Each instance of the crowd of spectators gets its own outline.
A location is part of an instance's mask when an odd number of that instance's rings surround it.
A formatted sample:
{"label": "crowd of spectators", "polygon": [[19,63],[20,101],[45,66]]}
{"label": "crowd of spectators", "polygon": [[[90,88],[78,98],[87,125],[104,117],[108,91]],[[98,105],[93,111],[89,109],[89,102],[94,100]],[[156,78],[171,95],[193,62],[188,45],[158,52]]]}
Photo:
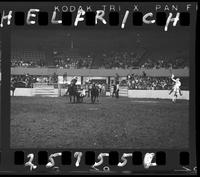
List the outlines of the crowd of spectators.
{"label": "crowd of spectators", "polygon": [[54,62],[54,66],[57,68],[65,68],[69,69],[72,68],[76,69],[83,68],[91,68],[92,63],[93,59],[90,57],[81,57],[77,56],[79,57],[72,57],[74,58],[66,57],[66,59],[55,59]]}
{"label": "crowd of spectators", "polygon": [[169,67],[176,68],[183,68],[187,67],[188,64],[187,63],[183,58],[177,58],[172,60],[172,59],[170,60],[166,58],[167,59],[163,59],[155,60],[147,59],[141,66],[141,68],[151,69],[154,68],[158,69],[163,68],[171,68]]}
{"label": "crowd of spectators", "polygon": [[[151,77],[147,76],[145,72],[143,72],[143,75],[139,75],[133,74],[127,76],[127,84],[129,89],[150,90],[170,90],[174,84],[171,78],[172,77]],[[184,77],[180,79],[181,83],[181,89],[189,90],[189,78],[184,78]]]}
{"label": "crowd of spectators", "polygon": [[46,83],[50,84],[57,83],[57,79],[58,79],[56,74],[55,73],[51,76],[34,76],[29,74],[23,75],[12,75],[11,78],[11,83],[18,83],[18,86],[20,82],[20,86],[18,87],[33,88],[33,84],[36,83]]}
{"label": "crowd of spectators", "polygon": [[[75,69],[86,68],[90,69],[93,68],[97,69],[99,68],[112,69],[119,68],[126,69],[145,68],[150,69],[157,68],[155,69],[164,68],[183,68],[188,66],[187,60],[185,58],[181,57],[178,58],[176,57],[172,59],[167,58],[161,59],[150,59],[147,54],[145,56],[145,51],[135,52],[109,51],[111,52],[106,52],[95,54],[94,52],[92,55],[84,56],[64,56],[55,58],[51,64],[51,67],[60,68]],[[50,67],[49,62],[48,62],[41,60],[34,61],[30,60],[24,61],[26,60],[19,59],[17,60],[12,60],[11,62],[11,66],[14,67]]]}
{"label": "crowd of spectators", "polygon": [[30,60],[29,61],[19,60],[11,60],[11,67],[27,67],[25,68],[29,67],[33,68],[31,67],[45,67],[45,65],[43,61],[42,60],[38,61],[34,61]]}
{"label": "crowd of spectators", "polygon": [[114,68],[132,69],[137,68],[146,68],[150,69],[155,68],[157,69],[162,68],[171,68],[169,67],[178,68],[183,68],[187,66],[188,64],[186,59],[182,57],[170,59],[169,58],[159,59],[155,59],[153,60],[148,57],[145,50],[135,53],[133,52],[124,52],[110,51],[112,52],[102,54],[101,57],[103,60],[102,66],[109,69]]}
{"label": "crowd of spectators", "polygon": [[148,90],[167,90],[171,89],[173,84],[171,79],[168,77],[151,77],[147,76],[144,74],[141,76],[133,74],[128,76],[127,75],[128,87],[131,89]]}
{"label": "crowd of spectators", "polygon": [[102,66],[108,69],[117,68],[121,68],[126,69],[134,67],[139,67],[140,62],[140,58],[136,53],[132,52],[124,52],[110,51],[112,52],[104,53],[102,54],[101,58],[103,59]]}
{"label": "crowd of spectators", "polygon": [[21,83],[22,87],[21,85],[20,87],[32,88],[32,84],[36,82],[37,82],[37,77],[32,76],[28,74],[24,75],[12,75],[11,78],[11,83],[19,83],[17,84]]}

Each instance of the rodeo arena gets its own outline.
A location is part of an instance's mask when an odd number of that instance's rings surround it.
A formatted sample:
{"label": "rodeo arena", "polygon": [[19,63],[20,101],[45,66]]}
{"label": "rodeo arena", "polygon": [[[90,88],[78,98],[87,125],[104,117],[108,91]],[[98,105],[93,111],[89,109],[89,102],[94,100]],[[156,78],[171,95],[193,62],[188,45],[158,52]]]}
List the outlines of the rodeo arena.
{"label": "rodeo arena", "polygon": [[[157,59],[149,58],[150,52],[147,48],[139,46],[136,41],[136,46],[131,50],[116,50],[99,52],[82,52],[78,39],[73,38],[72,34],[66,34],[68,41],[60,42],[54,42],[62,39],[54,37],[42,39],[42,35],[37,37],[32,37],[25,33],[19,33],[19,35],[13,34],[11,57],[11,85],[10,89],[11,101],[11,147],[18,148],[112,148],[181,148],[188,147],[189,91],[189,70],[188,57],[183,53],[171,59],[165,58],[159,58]],[[20,38],[20,45],[17,44]],[[136,36],[138,41],[139,35]]]}

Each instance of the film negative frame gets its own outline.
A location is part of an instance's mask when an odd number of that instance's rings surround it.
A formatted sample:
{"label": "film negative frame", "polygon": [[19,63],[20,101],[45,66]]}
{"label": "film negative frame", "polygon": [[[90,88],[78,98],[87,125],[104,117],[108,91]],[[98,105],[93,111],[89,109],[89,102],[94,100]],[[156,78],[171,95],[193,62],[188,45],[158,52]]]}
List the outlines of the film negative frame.
{"label": "film negative frame", "polygon": [[[2,54],[1,71],[2,75],[1,92],[1,120],[2,124],[1,127],[2,143],[0,161],[0,173],[11,174],[90,174],[169,174],[197,174],[196,151],[197,147],[196,146],[197,139],[196,135],[195,126],[197,129],[196,114],[196,109],[195,100],[196,96],[195,89],[196,74],[195,65],[195,50],[196,46],[194,41],[197,36],[195,33],[195,28],[191,29],[190,59],[191,57],[190,63],[190,99],[189,103],[190,107],[189,140],[189,149],[179,149],[175,150],[163,149],[114,149],[70,149],[66,147],[66,149],[11,149],[10,146],[10,80],[10,60],[7,59],[11,57],[11,31],[18,29],[52,29],[50,30],[59,29],[65,29],[65,26],[55,25],[37,25],[29,27],[19,23],[19,25],[12,24],[1,29],[1,34],[2,46],[1,44]],[[52,7],[56,2],[47,3],[42,4],[42,2],[25,3],[24,1],[21,7],[16,1],[17,9],[13,9],[13,11],[24,11],[23,6],[29,7],[29,8],[33,5],[48,8],[45,12],[52,13]],[[157,164],[156,166],[152,166],[149,168],[145,168],[143,162],[144,162],[144,158],[147,153],[155,153],[153,162]],[[196,15],[197,13],[195,9],[190,11],[190,16],[195,18],[190,18],[190,25],[196,26],[197,19]],[[49,161],[49,157],[53,154],[52,158],[53,158],[56,164],[50,167],[45,167]],[[2,2],[1,9],[10,10],[10,2]],[[127,160],[127,164],[122,167],[119,166],[119,162],[123,162],[123,156]],[[79,28],[94,28],[89,25],[79,25]],[[110,28],[110,25],[105,26],[99,26],[99,29]],[[92,166],[101,161],[103,158],[103,162],[97,167]],[[30,165],[25,166],[26,162],[31,162],[34,166]],[[115,3],[115,1],[109,1],[110,2]],[[79,4],[83,2],[75,2]],[[118,24],[116,28],[120,28]],[[194,5],[196,3],[190,3]]]}

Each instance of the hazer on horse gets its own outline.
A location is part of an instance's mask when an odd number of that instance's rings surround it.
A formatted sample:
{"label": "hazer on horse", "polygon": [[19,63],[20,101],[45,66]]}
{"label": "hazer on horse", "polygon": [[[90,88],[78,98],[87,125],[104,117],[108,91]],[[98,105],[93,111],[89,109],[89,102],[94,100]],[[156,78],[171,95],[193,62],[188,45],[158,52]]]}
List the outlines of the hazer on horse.
{"label": "hazer on horse", "polygon": [[68,87],[66,94],[66,95],[69,94],[70,102],[70,104],[73,100],[74,104],[76,102],[77,94],[77,86],[76,85],[71,83]]}
{"label": "hazer on horse", "polygon": [[79,103],[83,102],[83,98],[85,97],[85,93],[84,90],[80,91],[78,90],[78,86],[76,85],[77,81],[77,79],[79,78],[75,77],[71,80],[71,83],[68,87],[68,89],[66,93],[67,94],[69,93],[70,100],[70,104],[73,100],[73,103]]}

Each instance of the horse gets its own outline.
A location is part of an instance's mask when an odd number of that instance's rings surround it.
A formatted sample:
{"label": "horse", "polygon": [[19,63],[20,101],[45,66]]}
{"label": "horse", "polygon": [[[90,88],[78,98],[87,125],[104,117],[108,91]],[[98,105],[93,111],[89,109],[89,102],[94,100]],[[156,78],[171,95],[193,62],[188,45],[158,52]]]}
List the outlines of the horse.
{"label": "horse", "polygon": [[74,103],[75,103],[76,99],[76,93],[75,95],[76,90],[75,86],[77,86],[72,84],[70,86],[69,84],[66,94],[66,96],[69,92],[70,104],[72,102],[72,98]]}
{"label": "horse", "polygon": [[96,100],[99,102],[98,98],[99,96],[99,90],[97,86],[93,85],[91,89],[91,102],[94,104]]}
{"label": "horse", "polygon": [[67,90],[66,94],[69,93],[70,100],[70,104],[72,101],[72,97],[73,99],[73,103],[78,102],[80,102],[80,93],[79,93],[76,85],[74,84],[72,84],[68,86],[68,90]]}

